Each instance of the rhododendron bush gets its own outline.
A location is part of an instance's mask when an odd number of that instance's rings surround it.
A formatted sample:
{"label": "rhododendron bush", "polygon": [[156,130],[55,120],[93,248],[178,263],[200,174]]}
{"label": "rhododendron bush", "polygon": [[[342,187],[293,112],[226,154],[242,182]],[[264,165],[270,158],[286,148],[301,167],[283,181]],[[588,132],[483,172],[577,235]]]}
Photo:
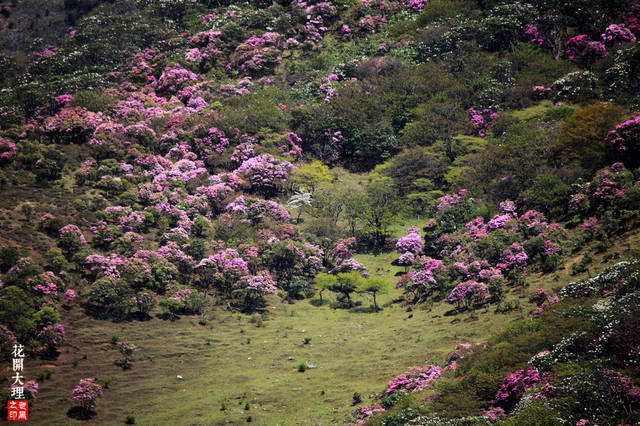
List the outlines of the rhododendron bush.
{"label": "rhododendron bush", "polygon": [[94,378],[85,378],[80,380],[79,384],[74,388],[71,394],[73,400],[79,403],[84,411],[87,412],[96,407],[97,399],[103,395],[102,386],[99,385]]}
{"label": "rhododendron bush", "polygon": [[246,176],[251,183],[253,188],[268,195],[274,194],[277,190],[287,179],[290,172],[295,168],[292,164],[286,161],[280,161],[270,155],[266,154],[261,156],[251,158],[243,162],[235,172]]}
{"label": "rhododendron bush", "polygon": [[638,158],[640,147],[640,115],[636,115],[635,117],[617,125],[615,129],[611,130],[607,136],[607,141],[610,143],[620,152],[620,156],[629,167],[634,168],[640,165]]}
{"label": "rhododendron bush", "polygon": [[442,374],[442,370],[440,367],[433,365],[422,367],[413,367],[407,372],[398,376],[393,380],[389,382],[385,394],[391,394],[403,390],[410,392],[415,392],[424,390],[427,386],[431,386]]}
{"label": "rhododendron bush", "polygon": [[422,258],[414,255],[409,249],[422,249],[422,238],[417,229],[413,228],[406,237],[400,239],[397,246],[406,251],[397,262],[402,266],[414,265],[398,282],[396,286],[404,288],[406,300],[411,303],[427,300],[431,295],[460,306],[472,306],[486,302],[496,302],[502,299],[505,285],[519,283],[523,273],[532,264],[541,263],[540,268],[550,268],[551,260],[557,263],[560,255],[564,233],[558,225],[548,223],[545,215],[532,209],[519,214],[515,204],[509,200],[501,202],[497,213],[487,221],[482,217],[471,218],[473,200],[466,197],[466,190],[446,195],[439,199],[435,219],[430,220],[425,228],[426,238],[433,242],[425,251],[434,259]]}

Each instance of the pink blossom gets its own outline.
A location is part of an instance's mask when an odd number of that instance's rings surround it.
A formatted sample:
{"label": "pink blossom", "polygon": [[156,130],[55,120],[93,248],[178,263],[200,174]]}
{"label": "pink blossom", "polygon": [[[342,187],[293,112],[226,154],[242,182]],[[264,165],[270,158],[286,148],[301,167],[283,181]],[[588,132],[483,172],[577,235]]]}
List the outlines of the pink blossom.
{"label": "pink blossom", "polygon": [[58,107],[63,107],[70,103],[73,99],[73,96],[68,94],[64,94],[64,95],[57,96],[55,100]]}
{"label": "pink blossom", "polygon": [[583,223],[582,228],[583,230],[589,233],[594,233],[597,227],[598,222],[596,218],[594,217],[590,217]]}
{"label": "pink blossom", "polygon": [[271,294],[275,294],[277,290],[277,286],[275,281],[274,281],[269,273],[265,271],[259,274],[246,277],[247,284],[247,288],[255,291],[267,293]]}
{"label": "pink blossom", "polygon": [[396,244],[396,251],[399,253],[411,252],[415,255],[421,252],[424,244],[421,236],[416,228],[411,228],[406,235],[398,240]]}
{"label": "pink blossom", "polygon": [[467,280],[459,284],[452,290],[447,299],[448,303],[459,303],[463,302],[467,304],[479,303],[490,296],[487,284],[471,280]]}
{"label": "pink blossom", "polygon": [[536,25],[530,24],[525,27],[523,34],[523,40],[527,42],[539,46],[543,46],[544,40]]}
{"label": "pink blossom", "polygon": [[95,382],[97,380],[93,378],[83,378],[77,386],[72,390],[72,399],[80,403],[85,411],[87,411],[94,408],[98,397],[102,396],[103,392],[101,386]]}
{"label": "pink blossom", "polygon": [[392,394],[401,390],[405,390],[411,392],[421,391],[430,386],[441,376],[443,370],[439,367],[434,365],[428,365],[424,367],[412,367],[405,373],[398,376],[393,380],[388,382],[388,386],[385,392],[387,394]]}
{"label": "pink blossom", "polygon": [[510,412],[524,394],[526,390],[537,385],[540,381],[540,376],[537,370],[517,370],[517,371],[506,377],[496,395],[495,399],[489,403],[494,406],[503,408],[506,412]]}

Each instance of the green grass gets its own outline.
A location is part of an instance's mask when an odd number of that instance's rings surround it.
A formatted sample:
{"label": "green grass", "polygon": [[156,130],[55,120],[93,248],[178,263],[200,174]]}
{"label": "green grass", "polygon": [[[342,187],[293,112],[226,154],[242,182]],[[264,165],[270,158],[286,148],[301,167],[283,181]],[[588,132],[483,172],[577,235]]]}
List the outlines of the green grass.
{"label": "green grass", "polygon": [[[481,310],[477,321],[467,322],[468,313],[454,317],[444,316],[450,305],[436,305],[432,311],[415,310],[412,316],[396,304],[377,313],[354,313],[344,310],[333,310],[326,306],[316,307],[304,300],[293,305],[283,304],[275,298],[270,301],[268,319],[260,328],[248,322],[250,317],[215,308],[210,314],[207,326],[197,325],[197,318],[185,316],[174,322],[154,318],[149,321],[116,323],[88,318],[75,306],[63,321],[68,330],[68,344],[54,366],[51,379],[41,383],[40,393],[31,413],[34,424],[77,424],[65,414],[71,406],[70,392],[80,378],[97,376],[101,380],[109,376],[112,381],[98,405],[95,421],[104,424],[121,424],[126,415],[135,415],[137,424],[196,424],[243,423],[250,414],[254,423],[267,425],[320,424],[339,424],[356,409],[351,405],[354,392],[362,394],[364,404],[370,403],[373,395],[383,392],[385,383],[411,366],[426,363],[441,363],[458,342],[486,340],[490,331],[498,331],[522,314],[495,315]],[[113,364],[120,356],[116,346],[109,343],[113,333],[138,347],[132,369],[125,371]],[[45,368],[33,359],[26,370],[35,372]],[[317,366],[302,373],[297,370],[300,363]],[[398,289],[381,298],[381,303],[399,295]],[[310,344],[304,344],[304,337],[312,338]],[[223,401],[228,409],[219,410]],[[248,412],[244,409],[247,402],[251,405]]]}
{"label": "green grass", "polygon": [[520,110],[514,111],[511,114],[513,118],[519,121],[525,121],[534,118],[538,117],[542,117],[548,109],[552,107],[552,101],[545,100],[534,106]]}

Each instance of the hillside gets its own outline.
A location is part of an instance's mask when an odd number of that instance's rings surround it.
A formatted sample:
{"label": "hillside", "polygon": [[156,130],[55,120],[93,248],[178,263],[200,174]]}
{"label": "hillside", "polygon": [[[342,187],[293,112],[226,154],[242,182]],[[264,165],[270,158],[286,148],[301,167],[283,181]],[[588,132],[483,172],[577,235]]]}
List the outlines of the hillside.
{"label": "hillside", "polygon": [[[28,399],[33,424],[207,424],[556,425],[634,424],[640,420],[640,365],[638,245],[640,235],[639,3],[624,1],[533,0],[529,3],[476,0],[234,2],[183,0],[64,1],[56,2],[0,2],[0,248],[1,416],[12,416],[6,401]],[[14,345],[24,345],[24,383],[17,383]]]}

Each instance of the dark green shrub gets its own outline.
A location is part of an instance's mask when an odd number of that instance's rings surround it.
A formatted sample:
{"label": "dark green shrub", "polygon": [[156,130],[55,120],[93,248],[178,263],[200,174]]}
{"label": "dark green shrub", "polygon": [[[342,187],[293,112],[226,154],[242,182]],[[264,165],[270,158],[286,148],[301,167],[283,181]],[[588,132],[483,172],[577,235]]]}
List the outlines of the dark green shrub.
{"label": "dark green shrub", "polygon": [[10,268],[16,264],[18,260],[21,256],[17,247],[10,245],[6,246],[0,247],[0,271],[6,273]]}
{"label": "dark green shrub", "polygon": [[560,217],[564,215],[566,211],[568,198],[571,192],[570,187],[566,184],[556,175],[548,173],[543,173],[537,177],[530,188],[525,191],[525,197],[530,203],[531,207],[539,210],[552,217]]}
{"label": "dark green shrub", "polygon": [[106,276],[99,279],[95,282],[84,292],[86,297],[85,305],[87,312],[99,318],[111,318],[120,320],[125,318],[133,307],[132,297],[136,294],[126,281],[113,278],[113,277]]}

